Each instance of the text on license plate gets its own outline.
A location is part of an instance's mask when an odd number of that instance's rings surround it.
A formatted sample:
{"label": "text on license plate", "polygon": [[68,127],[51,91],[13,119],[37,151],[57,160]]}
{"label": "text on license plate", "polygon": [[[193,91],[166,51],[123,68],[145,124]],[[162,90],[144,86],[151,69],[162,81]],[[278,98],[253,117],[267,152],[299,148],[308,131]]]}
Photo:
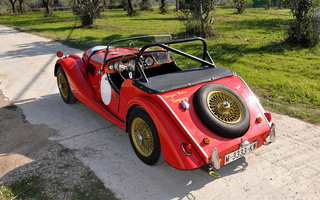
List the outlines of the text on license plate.
{"label": "text on license plate", "polygon": [[225,156],[225,165],[236,160],[253,151],[257,148],[257,142],[254,142],[244,147],[230,153]]}

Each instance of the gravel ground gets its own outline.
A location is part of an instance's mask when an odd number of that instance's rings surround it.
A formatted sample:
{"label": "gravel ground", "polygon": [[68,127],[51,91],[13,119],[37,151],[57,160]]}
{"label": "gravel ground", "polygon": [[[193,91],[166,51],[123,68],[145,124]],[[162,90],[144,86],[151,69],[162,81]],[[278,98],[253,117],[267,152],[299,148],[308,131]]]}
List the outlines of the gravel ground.
{"label": "gravel ground", "polygon": [[[4,192],[4,188],[11,188],[17,198],[28,199],[37,199],[41,197],[49,199],[116,199],[111,191],[105,188],[102,182],[95,176],[93,172],[82,164],[74,155],[72,151],[55,142],[48,140],[48,137],[55,135],[56,131],[44,125],[33,125],[26,121],[22,110],[18,107],[10,103],[0,89],[0,184],[0,199],[12,199],[7,197]],[[17,185],[19,188],[15,189]]]}

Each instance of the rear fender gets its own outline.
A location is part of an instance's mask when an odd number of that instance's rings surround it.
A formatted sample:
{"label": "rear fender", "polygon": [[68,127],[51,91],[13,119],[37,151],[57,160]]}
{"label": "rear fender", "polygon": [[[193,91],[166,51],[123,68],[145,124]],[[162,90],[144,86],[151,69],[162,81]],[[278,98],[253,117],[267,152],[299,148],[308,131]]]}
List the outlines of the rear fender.
{"label": "rear fender", "polygon": [[[186,143],[190,143],[183,134],[183,133],[176,125],[165,111],[156,101],[151,98],[147,96],[139,96],[130,101],[129,104],[126,119],[127,120],[131,110],[136,106],[140,106],[148,112],[156,126],[159,135],[162,153],[167,163],[176,168],[181,169],[193,169],[198,168],[206,164],[204,161],[195,149],[194,147],[191,156],[186,155],[181,148],[181,144],[184,142]],[[128,132],[129,126],[128,123],[126,127],[126,132]]]}

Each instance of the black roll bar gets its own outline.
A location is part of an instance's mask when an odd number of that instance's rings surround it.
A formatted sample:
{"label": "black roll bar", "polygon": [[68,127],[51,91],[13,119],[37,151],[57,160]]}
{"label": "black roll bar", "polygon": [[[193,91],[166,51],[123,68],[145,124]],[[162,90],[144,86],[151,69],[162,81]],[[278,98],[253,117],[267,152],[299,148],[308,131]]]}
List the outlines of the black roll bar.
{"label": "black roll bar", "polygon": [[110,45],[114,43],[116,43],[124,41],[132,40],[137,39],[148,38],[165,37],[169,37],[171,42],[172,38],[170,34],[163,34],[161,35],[154,35],[140,36],[127,38],[114,41],[109,42],[107,45],[107,46],[103,60],[102,67],[101,65],[101,69],[102,71],[105,64],[106,64],[106,60]]}
{"label": "black roll bar", "polygon": [[[149,82],[148,79],[143,71],[143,67],[140,63],[139,60],[144,51],[150,47],[154,46],[158,46],[170,51],[187,57],[200,62],[203,64],[209,65],[211,67],[216,67],[212,59],[207,50],[207,46],[205,41],[203,38],[199,37],[194,37],[196,38],[190,38],[175,40],[160,42],[151,43],[146,45],[141,49],[137,55],[136,60],[137,67],[139,71],[142,76],[142,81],[145,82]],[[186,42],[195,41],[197,40],[200,40],[203,44],[204,49],[203,50],[203,59],[201,59],[197,57],[184,52],[177,49],[171,47],[166,45],[180,43]],[[208,58],[209,62],[204,60],[207,58]]]}

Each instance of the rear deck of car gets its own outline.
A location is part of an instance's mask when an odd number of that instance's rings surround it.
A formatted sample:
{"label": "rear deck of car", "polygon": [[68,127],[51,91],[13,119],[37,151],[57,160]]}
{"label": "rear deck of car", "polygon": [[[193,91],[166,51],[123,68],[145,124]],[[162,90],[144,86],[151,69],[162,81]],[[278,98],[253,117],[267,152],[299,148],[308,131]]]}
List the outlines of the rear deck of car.
{"label": "rear deck of car", "polygon": [[189,86],[208,81],[216,80],[227,76],[231,76],[237,74],[231,70],[218,66],[214,67],[204,66],[198,68],[179,71],[171,73],[148,77],[149,82],[144,82],[140,79],[136,79],[133,81],[133,85],[148,93],[152,94],[166,92],[171,90],[185,87]]}

